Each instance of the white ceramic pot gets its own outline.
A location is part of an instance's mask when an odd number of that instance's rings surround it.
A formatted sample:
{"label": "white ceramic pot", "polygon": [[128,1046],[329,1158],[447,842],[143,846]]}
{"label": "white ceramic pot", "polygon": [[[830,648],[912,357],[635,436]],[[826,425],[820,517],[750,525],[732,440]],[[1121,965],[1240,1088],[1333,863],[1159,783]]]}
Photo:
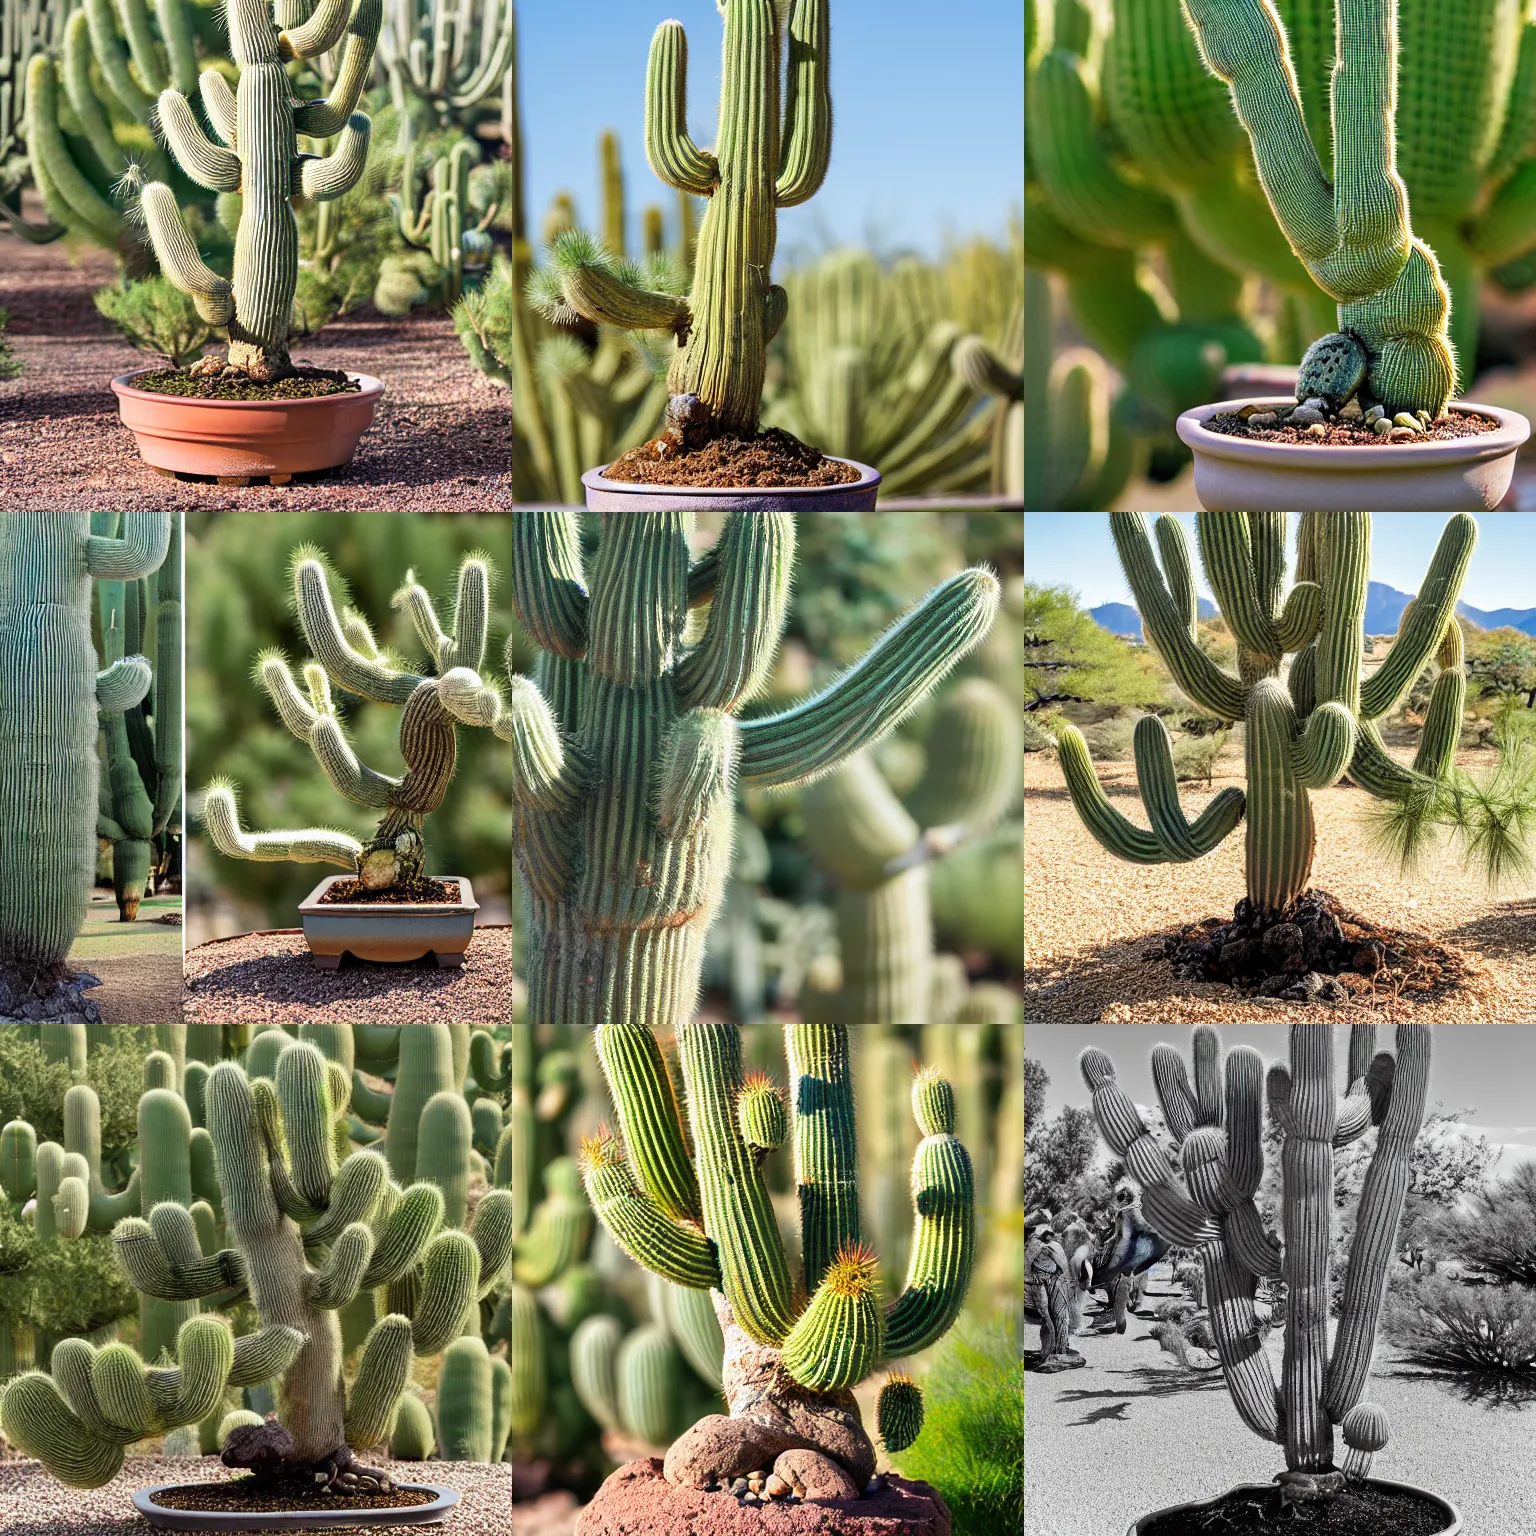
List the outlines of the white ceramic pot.
{"label": "white ceramic pot", "polygon": [[1498,430],[1452,440],[1355,447],[1297,445],[1227,436],[1203,425],[1210,417],[1254,404],[1267,408],[1293,403],[1292,397],[1248,398],[1209,404],[1181,414],[1176,424],[1179,437],[1193,451],[1196,494],[1203,508],[1213,511],[1304,511],[1313,510],[1432,511],[1491,510],[1499,504],[1511,484],[1517,451],[1530,435],[1530,423],[1523,415],[1500,407],[1464,401],[1453,402],[1453,409],[1498,420]]}

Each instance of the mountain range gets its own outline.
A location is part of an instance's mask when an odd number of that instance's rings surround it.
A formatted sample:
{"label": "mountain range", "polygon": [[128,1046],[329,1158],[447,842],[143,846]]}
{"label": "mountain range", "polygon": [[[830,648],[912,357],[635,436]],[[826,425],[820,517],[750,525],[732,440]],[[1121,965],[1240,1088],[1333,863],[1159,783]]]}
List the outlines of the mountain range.
{"label": "mountain range", "polygon": [[[1370,581],[1363,629],[1370,635],[1389,635],[1396,633],[1402,612],[1413,596],[1384,583]],[[1484,610],[1460,602],[1457,613],[1483,629],[1513,627],[1527,634],[1536,635],[1536,608]],[[1140,614],[1130,603],[1109,602],[1089,610],[1089,614],[1102,628],[1128,639],[1142,641]],[[1200,618],[1214,618],[1218,611],[1215,604],[1200,596],[1197,600]]]}

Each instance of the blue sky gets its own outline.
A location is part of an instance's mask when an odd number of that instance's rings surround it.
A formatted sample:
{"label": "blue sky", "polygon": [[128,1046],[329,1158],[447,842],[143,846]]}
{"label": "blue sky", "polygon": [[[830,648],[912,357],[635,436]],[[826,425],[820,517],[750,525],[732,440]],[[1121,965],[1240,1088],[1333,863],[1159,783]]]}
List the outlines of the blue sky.
{"label": "blue sky", "polygon": [[[1094,607],[1109,601],[1131,601],[1130,591],[1119,565],[1110,535],[1107,516],[1101,513],[1025,513],[1025,576],[1041,585],[1067,585],[1078,591],[1085,607]],[[1536,607],[1536,514],[1478,513],[1479,540],[1462,594],[1462,601],[1481,610]],[[1374,517],[1370,578],[1414,594],[1426,571],[1447,516],[1439,513],[1377,513]],[[1195,551],[1194,513],[1175,514],[1185,524],[1191,551]],[[1196,560],[1196,573],[1202,595],[1211,596]],[[1292,551],[1296,516],[1292,514]]]}
{"label": "blue sky", "polygon": [[[834,131],[833,160],[824,187],[809,203],[780,214],[779,256],[813,255],[833,243],[862,243],[880,250],[915,249],[938,255],[947,236],[1004,235],[1009,214],[1023,203],[1023,7],[1015,0],[954,0],[939,8],[925,0],[831,0]],[[640,208],[658,201],[672,220],[676,195],[651,174],[643,152],[643,103],[649,41],[658,23],[672,16],[684,22],[689,38],[689,129],[697,144],[713,145],[723,25],[713,0],[588,0],[580,6],[545,0],[520,0],[518,18],[529,218],[536,232],[553,194],[570,189],[584,222],[595,223],[599,208],[597,140],[605,128],[619,132],[626,171],[631,245],[638,244]]]}
{"label": "blue sky", "polygon": [[[1499,1166],[1501,1172],[1515,1162],[1536,1157],[1536,1132],[1529,1091],[1531,1069],[1536,1063],[1536,1031],[1509,1026],[1450,1025],[1434,1029],[1430,1106],[1449,1112],[1468,1110],[1467,1125],[1507,1150]],[[1151,1048],[1162,1041],[1177,1045],[1188,1061],[1190,1029],[1171,1026],[1034,1026],[1026,1032],[1026,1053],[1043,1064],[1051,1080],[1047,1095],[1047,1113],[1054,1116],[1065,1103],[1086,1108],[1090,1100],[1076,1065],[1080,1051],[1091,1044],[1108,1052],[1115,1065],[1118,1080],[1138,1105],[1156,1104],[1149,1065]],[[1266,1062],[1288,1059],[1286,1025],[1231,1025],[1220,1029],[1224,1048],[1247,1044],[1259,1050]],[[1341,1027],[1335,1033],[1335,1060],[1341,1076],[1347,1058],[1348,1030]],[[1384,1026],[1377,1031],[1377,1050],[1393,1050],[1393,1029]]]}

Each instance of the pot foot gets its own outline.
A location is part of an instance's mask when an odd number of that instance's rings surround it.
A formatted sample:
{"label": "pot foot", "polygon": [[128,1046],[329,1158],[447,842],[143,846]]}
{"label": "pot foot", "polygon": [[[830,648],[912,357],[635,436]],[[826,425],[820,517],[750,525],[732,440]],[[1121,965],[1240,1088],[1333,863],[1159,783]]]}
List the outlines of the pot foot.
{"label": "pot foot", "polygon": [[437,966],[442,969],[461,968],[464,960],[463,952],[456,952],[448,953],[433,951]]}
{"label": "pot foot", "polygon": [[316,969],[331,971],[338,970],[341,964],[342,955],[332,955],[312,954],[312,959]]}

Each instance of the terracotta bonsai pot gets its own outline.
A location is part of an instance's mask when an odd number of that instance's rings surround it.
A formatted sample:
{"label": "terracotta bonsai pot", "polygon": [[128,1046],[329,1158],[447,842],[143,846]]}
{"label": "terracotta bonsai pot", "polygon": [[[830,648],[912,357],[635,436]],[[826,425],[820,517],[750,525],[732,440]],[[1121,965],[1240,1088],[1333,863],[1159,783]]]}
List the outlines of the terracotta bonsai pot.
{"label": "terracotta bonsai pot", "polygon": [[1316,446],[1250,440],[1212,432],[1204,424],[1211,416],[1253,403],[1267,408],[1292,403],[1292,397],[1252,397],[1204,405],[1177,417],[1177,433],[1194,454],[1195,491],[1203,508],[1214,511],[1329,510],[1432,511],[1491,510],[1499,504],[1511,484],[1517,451],[1530,435],[1530,421],[1514,411],[1474,402],[1455,401],[1452,408],[1498,420],[1498,430],[1459,439],[1372,447]]}
{"label": "terracotta bonsai pot", "polygon": [[338,875],[325,878],[298,907],[303,917],[303,928],[316,968],[337,970],[345,953],[350,951],[357,959],[384,962],[407,962],[432,954],[441,968],[459,967],[474,933],[474,917],[479,908],[467,877],[448,875],[437,878],[459,883],[460,901],[436,903],[321,903],[324,895],[334,883],[353,877]]}
{"label": "terracotta bonsai pot", "polygon": [[151,392],[133,386],[141,371],[114,377],[112,387],[119,399],[121,420],[133,431],[144,462],[163,471],[227,478],[282,476],[337,467],[350,462],[362,434],[372,423],[385,386],[370,375],[352,374],[361,391],[309,398],[267,401],[203,400]]}
{"label": "terracotta bonsai pot", "polygon": [[[1240,1485],[1208,1500],[1177,1504],[1143,1515],[1128,1528],[1127,1536],[1143,1536],[1154,1520],[1162,1516],[1184,1512],[1196,1512],[1213,1508],[1224,1498],[1237,1493],[1262,1493],[1271,1491],[1274,1485],[1250,1483]],[[1461,1518],[1454,1505],[1437,1495],[1413,1485],[1378,1479],[1367,1479],[1370,1486],[1411,1494],[1435,1506],[1447,1521],[1438,1536],[1459,1536],[1463,1529]]]}
{"label": "terracotta bonsai pot", "polygon": [[403,1491],[431,1493],[436,1496],[431,1503],[387,1508],[371,1508],[295,1511],[208,1511],[173,1508],[156,1503],[155,1495],[183,1484],[165,1483],[136,1491],[132,1497],[136,1509],[158,1529],[182,1531],[251,1531],[280,1530],[303,1531],[328,1527],[420,1525],[441,1523],[461,1498],[457,1489],[439,1485],[397,1484]]}
{"label": "terracotta bonsai pot", "polygon": [[860,472],[859,480],[840,485],[767,488],[633,484],[603,479],[607,465],[586,472],[582,478],[588,509],[607,511],[733,510],[766,511],[795,510],[868,510],[874,507],[881,476],[877,470],[853,460],[838,460],[853,464]]}

